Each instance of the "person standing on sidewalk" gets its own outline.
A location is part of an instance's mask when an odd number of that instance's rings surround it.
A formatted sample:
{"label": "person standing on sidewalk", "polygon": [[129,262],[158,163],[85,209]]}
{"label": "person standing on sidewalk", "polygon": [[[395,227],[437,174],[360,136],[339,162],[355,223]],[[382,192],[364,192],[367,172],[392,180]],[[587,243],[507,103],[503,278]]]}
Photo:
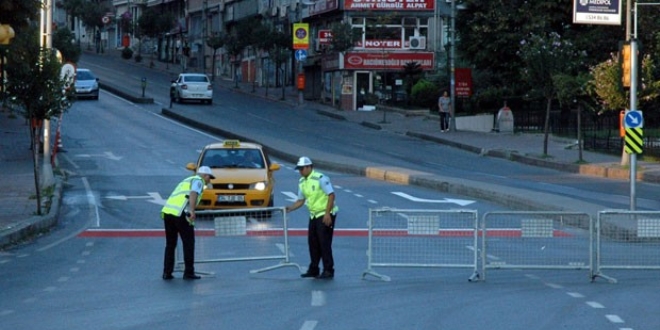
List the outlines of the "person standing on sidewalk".
{"label": "person standing on sidewalk", "polygon": [[[314,277],[321,279],[332,279],[334,276],[334,261],[332,251],[332,242],[334,229],[338,208],[335,204],[335,194],[329,178],[325,175],[314,170],[312,162],[308,157],[300,157],[296,165],[296,169],[300,172],[301,177],[299,181],[298,198],[296,202],[286,208],[287,213],[306,205],[310,214],[310,219],[308,227],[308,241],[310,257],[311,261],[307,272],[300,276],[306,278]],[[319,263],[322,258],[323,264],[323,272],[321,273],[319,267]]]}
{"label": "person standing on sidewalk", "polygon": [[451,99],[448,95],[448,91],[444,91],[442,95],[438,100],[438,104],[440,120],[440,126],[441,132],[445,132],[449,131],[449,119],[451,112]]}
{"label": "person standing on sidewalk", "polygon": [[[185,279],[200,279],[201,277],[195,274],[194,267],[194,255],[195,243],[194,222],[196,218],[195,208],[200,201],[204,189],[211,179],[215,179],[209,166],[202,166],[197,170],[197,174],[189,177],[180,182],[176,187],[167,200],[161,212],[161,217],[163,218],[166,237],[166,243],[164,257],[164,265],[162,277],[165,280],[173,279],[173,274],[175,259],[175,251],[177,244],[179,235],[182,241],[185,267],[183,277]],[[194,205],[190,202],[194,200]]]}

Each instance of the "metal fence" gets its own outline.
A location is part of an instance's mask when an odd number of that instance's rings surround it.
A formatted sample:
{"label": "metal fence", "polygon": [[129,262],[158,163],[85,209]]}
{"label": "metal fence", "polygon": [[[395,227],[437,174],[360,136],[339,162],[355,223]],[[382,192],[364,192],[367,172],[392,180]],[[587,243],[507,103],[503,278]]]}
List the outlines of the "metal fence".
{"label": "metal fence", "polygon": [[[619,135],[619,113],[615,111],[607,112],[600,114],[584,111],[581,115],[581,127],[584,149],[618,155],[622,153],[623,140]],[[555,135],[569,138],[577,139],[578,126],[577,115],[576,111],[551,111],[549,125],[549,132]],[[660,113],[649,111],[644,113],[644,124],[645,128],[644,135],[644,150],[643,155],[655,157],[660,157],[660,137],[656,132],[660,124]],[[517,111],[513,107],[515,119],[515,132],[543,132],[545,120],[545,111]]]}
{"label": "metal fence", "polygon": [[[613,270],[660,270],[660,212],[654,211],[605,210],[598,213],[595,226],[596,240],[596,262],[595,269],[592,275],[592,280],[598,277],[604,278],[614,283],[618,281],[614,278],[603,274],[602,270],[608,269]],[[608,224],[615,224],[618,229],[614,234],[605,230]]]}
{"label": "metal fence", "polygon": [[390,277],[376,272],[375,267],[426,267],[469,268],[473,270],[469,280],[478,278],[477,266],[477,246],[478,216],[476,211],[470,210],[409,210],[401,209],[382,208],[369,210],[368,231],[367,269],[363,273],[362,278],[370,275],[389,282]]}
{"label": "metal fence", "polygon": [[[281,260],[278,264],[264,268],[252,270],[249,273],[258,273],[285,267],[296,267],[300,273],[302,268],[297,264],[290,261],[289,246],[289,231],[286,213],[283,207],[238,209],[224,210],[205,210],[196,212],[198,226],[204,223],[209,223],[214,226],[210,231],[222,242],[221,247],[217,248],[218,244],[197,245],[195,264],[208,263],[267,260]],[[177,261],[177,266],[181,265],[183,261]],[[176,259],[181,260],[180,255]]]}
{"label": "metal fence", "polygon": [[481,250],[482,270],[482,279],[486,280],[487,269],[520,269],[591,270],[593,261],[592,254],[593,231],[579,229],[570,224],[585,223],[592,224],[591,217],[585,213],[557,212],[503,212],[489,212],[484,215],[481,224],[482,246]]}

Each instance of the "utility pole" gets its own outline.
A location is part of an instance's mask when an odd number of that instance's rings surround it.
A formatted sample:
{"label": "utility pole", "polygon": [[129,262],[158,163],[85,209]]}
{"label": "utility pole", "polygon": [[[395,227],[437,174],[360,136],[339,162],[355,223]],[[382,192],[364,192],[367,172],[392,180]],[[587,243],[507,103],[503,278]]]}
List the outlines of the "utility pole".
{"label": "utility pole", "polygon": [[207,15],[208,5],[208,0],[203,1],[202,34],[201,56],[202,66],[202,72],[206,73],[206,44],[208,37],[208,19]]}
{"label": "utility pole", "polygon": [[456,106],[455,99],[456,101],[455,90],[455,55],[456,33],[455,27],[456,5],[456,0],[451,0],[451,29],[450,33],[451,37],[450,50],[450,95],[451,99],[450,118],[450,131],[455,132],[456,130],[456,122],[455,118]]}
{"label": "utility pole", "polygon": [[[54,184],[53,172],[50,154],[50,120],[46,118],[43,122],[43,155],[42,166],[41,187],[48,187]],[[42,49],[52,50],[52,17],[53,13],[52,0],[42,0],[43,6],[41,10],[40,29],[40,45]]]}

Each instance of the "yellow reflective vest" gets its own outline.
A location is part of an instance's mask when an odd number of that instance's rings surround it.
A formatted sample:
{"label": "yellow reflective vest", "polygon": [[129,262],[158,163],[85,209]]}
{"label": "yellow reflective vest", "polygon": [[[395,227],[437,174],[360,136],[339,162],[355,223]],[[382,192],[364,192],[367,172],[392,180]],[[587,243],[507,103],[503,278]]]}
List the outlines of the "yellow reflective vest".
{"label": "yellow reflective vest", "polygon": [[[203,178],[197,175],[195,175],[185,179],[179,183],[175,189],[169,197],[161,211],[161,218],[166,214],[177,216],[181,216],[182,212],[188,207],[188,197],[190,194],[192,186],[194,180],[202,180],[202,191],[205,186]],[[199,192],[195,206],[201,201],[202,194]]]}
{"label": "yellow reflective vest", "polygon": [[[307,178],[301,177],[299,181],[299,188],[305,198],[305,203],[310,213],[310,218],[316,218],[324,215],[329,197],[325,193],[321,188],[320,184],[320,180],[323,176],[323,174],[315,171],[312,171]],[[338,207],[334,205],[331,213],[334,214],[338,211]]]}

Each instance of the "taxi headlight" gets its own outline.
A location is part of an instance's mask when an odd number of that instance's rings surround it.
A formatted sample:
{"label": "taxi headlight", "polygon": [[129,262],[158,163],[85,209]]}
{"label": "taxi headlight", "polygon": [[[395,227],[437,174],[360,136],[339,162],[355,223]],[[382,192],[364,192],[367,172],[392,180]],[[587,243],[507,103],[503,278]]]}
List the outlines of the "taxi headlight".
{"label": "taxi headlight", "polygon": [[262,191],[266,189],[266,182],[258,182],[253,184],[252,184],[250,188],[255,190]]}

